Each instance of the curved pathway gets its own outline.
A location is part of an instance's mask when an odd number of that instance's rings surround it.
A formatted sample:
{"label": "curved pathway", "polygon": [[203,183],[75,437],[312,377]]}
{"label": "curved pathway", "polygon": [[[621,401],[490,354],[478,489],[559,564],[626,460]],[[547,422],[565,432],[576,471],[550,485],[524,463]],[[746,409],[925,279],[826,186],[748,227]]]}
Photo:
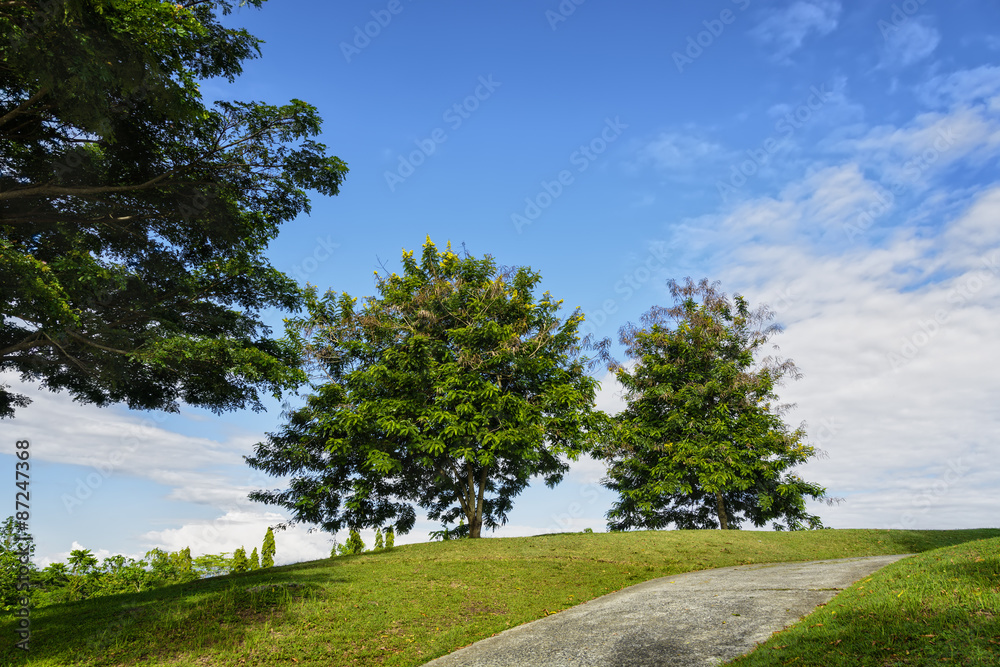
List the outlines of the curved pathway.
{"label": "curved pathway", "polygon": [[756,564],[693,572],[648,581],[587,602],[533,622],[521,625],[427,663],[427,667],[596,667],[709,666],[735,658],[834,597],[836,593],[904,555],[895,555],[792,563]]}

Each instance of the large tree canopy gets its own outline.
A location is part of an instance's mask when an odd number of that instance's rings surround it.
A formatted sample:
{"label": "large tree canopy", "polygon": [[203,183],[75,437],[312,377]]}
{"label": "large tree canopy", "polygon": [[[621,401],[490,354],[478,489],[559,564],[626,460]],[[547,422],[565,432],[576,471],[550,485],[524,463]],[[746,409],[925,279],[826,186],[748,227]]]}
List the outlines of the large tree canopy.
{"label": "large tree canopy", "polygon": [[592,408],[597,382],[585,373],[577,331],[583,316],[577,311],[561,322],[557,315],[560,305],[547,292],[537,301],[533,293],[541,276],[527,268],[500,270],[492,258],[459,257],[449,249],[441,254],[428,238],[419,261],[411,251],[403,254],[404,273],[377,277],[378,297],[369,297],[359,312],[351,296],[308,292],[309,317],[291,320],[291,333],[304,347],[322,375],[303,407],[291,412],[285,426],[259,445],[248,464],[273,475],[290,476],[289,489],[252,492],[251,499],[284,506],[297,520],[321,525],[324,530],[382,526],[392,521],[400,534],[411,530],[415,519],[414,503],[426,510],[430,519],[450,523],[463,516],[471,537],[481,537],[482,526],[493,529],[505,522],[513,501],[535,475],[551,486],[559,482],[569,467],[565,455],[574,456],[588,445],[596,414]]}
{"label": "large tree canopy", "polygon": [[604,484],[621,495],[608,514],[611,529],[650,528],[737,528],[745,520],[759,527],[773,520],[776,528],[822,527],[819,518],[806,512],[805,497],[825,498],[825,490],[788,471],[817,453],[804,442],[804,429],[791,430],[783,421],[774,389],[784,376],[799,377],[793,362],[758,356],[770,337],[779,330],[766,306],[753,311],[741,295],[731,300],[706,280],[696,283],[689,279],[682,285],[670,280],[669,286],[676,303],[670,308],[654,307],[643,316],[644,329],[631,324],[622,327],[619,338],[632,364],[621,365],[604,353],[623,388],[628,407],[616,416],[600,452],[610,467]]}
{"label": "large tree canopy", "polygon": [[[260,390],[275,394],[304,380],[292,347],[271,337],[259,314],[264,308],[297,309],[302,303],[298,285],[271,266],[262,254],[282,224],[309,210],[308,189],[335,195],[348,169],[311,138],[319,134],[321,121],[314,108],[296,99],[283,107],[254,102],[202,102],[199,79],[239,76],[243,60],[258,56],[258,41],[243,30],[223,27],[218,16],[230,13],[233,3],[223,0],[45,0],[0,2],[0,214],[0,369],[99,405],[123,401],[136,408],[173,410],[182,401],[221,410],[260,406]],[[0,416],[10,416],[28,401],[0,384]],[[259,7],[263,0],[247,0],[240,3]]]}

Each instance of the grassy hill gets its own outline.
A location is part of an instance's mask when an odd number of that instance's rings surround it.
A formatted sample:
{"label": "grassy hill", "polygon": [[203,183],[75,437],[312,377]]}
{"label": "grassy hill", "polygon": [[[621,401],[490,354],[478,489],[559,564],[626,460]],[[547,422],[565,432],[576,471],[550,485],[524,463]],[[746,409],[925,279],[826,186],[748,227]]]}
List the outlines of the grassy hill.
{"label": "grassy hill", "polygon": [[924,531],[826,530],[788,533],[741,531],[668,531],[550,535],[525,538],[466,540],[401,546],[389,551],[322,560],[199,581],[146,592],[44,607],[33,611],[30,653],[14,649],[14,618],[6,617],[0,625],[0,635],[6,638],[0,651],[0,664],[61,665],[269,665],[418,665],[484,637],[642,581],[693,570],[744,564],[921,552],[993,537],[1000,546],[1000,530]]}

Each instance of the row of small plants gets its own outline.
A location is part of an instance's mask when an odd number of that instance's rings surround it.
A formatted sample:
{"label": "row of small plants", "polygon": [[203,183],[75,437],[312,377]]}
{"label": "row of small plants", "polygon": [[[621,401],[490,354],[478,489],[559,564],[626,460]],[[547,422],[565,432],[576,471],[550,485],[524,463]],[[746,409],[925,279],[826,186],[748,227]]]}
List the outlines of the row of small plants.
{"label": "row of small plants", "polygon": [[[352,528],[349,532],[349,536],[344,544],[338,544],[335,539],[331,551],[331,557],[361,554],[366,551],[366,546],[358,530]],[[394,538],[395,536],[393,527],[389,526],[385,530],[384,536],[381,528],[377,529],[375,535],[374,547],[369,551],[380,551],[394,548]]]}

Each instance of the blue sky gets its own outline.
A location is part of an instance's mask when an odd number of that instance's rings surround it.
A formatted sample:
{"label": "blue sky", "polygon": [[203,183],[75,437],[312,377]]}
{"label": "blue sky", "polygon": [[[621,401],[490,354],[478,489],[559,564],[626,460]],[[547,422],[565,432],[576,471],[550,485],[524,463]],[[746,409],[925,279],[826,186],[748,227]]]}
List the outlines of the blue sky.
{"label": "blue sky", "polygon": [[[828,453],[800,470],[846,502],[813,507],[830,527],[995,528],[1000,469],[997,457],[1000,278],[1000,36],[1000,8],[988,1],[874,2],[726,0],[713,3],[602,2],[468,3],[409,0],[343,3],[291,0],[236,12],[225,20],[265,39],[262,58],[249,62],[237,83],[206,81],[205,99],[304,100],[316,106],[324,120],[323,142],[351,168],[340,196],[314,197],[312,213],[287,225],[269,251],[274,265],[302,281],[363,297],[373,293],[373,270],[397,269],[402,249],[418,249],[426,237],[540,271],[544,289],[587,314],[587,330],[605,337],[655,304],[668,304],[667,278],[720,279],[723,289],[772,306],[786,331],[774,340],[805,374],[782,389],[792,425],[805,421],[812,442]],[[186,407],[177,415],[97,408],[29,388],[36,402],[2,427],[7,439],[30,438],[33,458],[33,526],[42,559],[61,559],[75,546],[136,556],[155,546],[206,553],[256,546],[280,512],[245,500],[249,489],[278,484],[245,467],[240,456],[282,422],[276,402],[267,413],[214,414]],[[601,464],[582,460],[554,491],[537,483],[521,496],[500,536],[603,528],[613,496],[599,485]],[[331,537],[301,528],[278,534],[278,563],[327,555]],[[612,411],[621,405],[614,382],[604,376],[599,405]],[[422,541],[438,526],[422,520],[401,542]]]}

